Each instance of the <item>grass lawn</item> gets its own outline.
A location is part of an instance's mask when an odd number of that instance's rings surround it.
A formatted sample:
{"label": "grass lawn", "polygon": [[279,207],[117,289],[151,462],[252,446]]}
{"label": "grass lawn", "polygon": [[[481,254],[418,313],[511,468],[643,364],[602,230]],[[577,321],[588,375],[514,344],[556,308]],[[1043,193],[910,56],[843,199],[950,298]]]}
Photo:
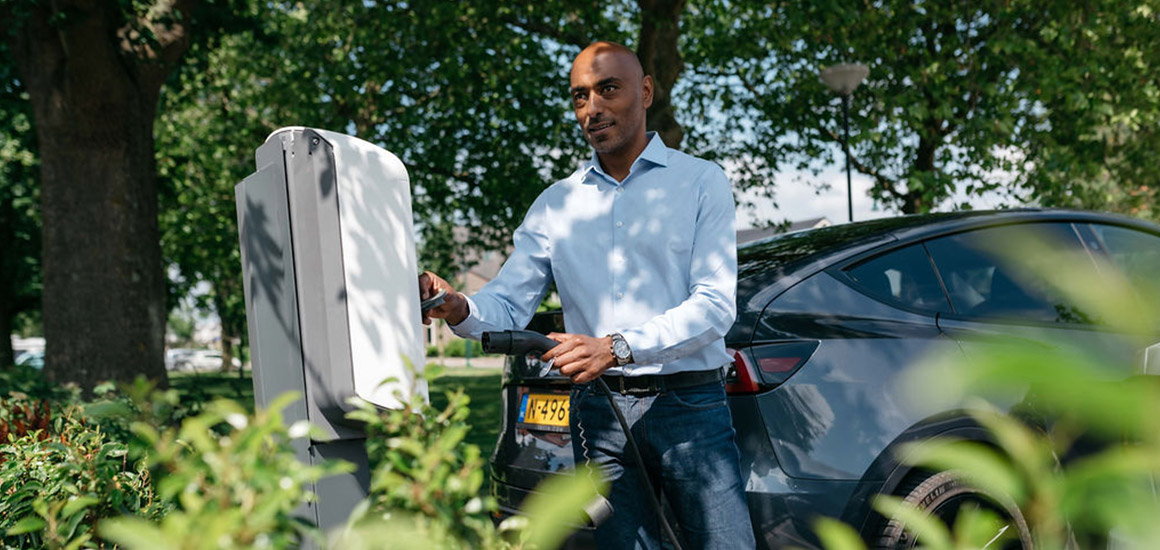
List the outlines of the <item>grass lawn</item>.
{"label": "grass lawn", "polygon": [[453,391],[461,387],[470,399],[470,414],[466,422],[472,427],[465,441],[479,446],[485,459],[489,458],[497,440],[502,411],[502,406],[500,397],[502,369],[496,368],[447,368],[444,375],[435,381],[430,389],[431,405],[440,411],[448,403],[444,392]]}
{"label": "grass lawn", "polygon": [[169,379],[170,387],[179,391],[182,402],[193,401],[201,401],[206,402],[223,398],[231,399],[238,402],[252,412],[254,403],[253,398],[253,382],[248,371],[241,378],[237,372],[231,373],[207,372],[169,372]]}
{"label": "grass lawn", "polygon": [[[429,393],[433,407],[440,411],[447,403],[445,393],[462,387],[470,399],[470,415],[467,422],[473,427],[465,440],[480,447],[485,458],[489,457],[495,445],[502,413],[502,406],[500,401],[501,369],[473,367],[469,368],[447,368],[444,375],[432,383]],[[243,378],[236,373],[208,373],[170,373],[170,385],[182,394],[182,400],[196,400],[207,401],[219,398],[227,398],[235,400],[252,410],[253,404],[253,383],[248,371]]]}

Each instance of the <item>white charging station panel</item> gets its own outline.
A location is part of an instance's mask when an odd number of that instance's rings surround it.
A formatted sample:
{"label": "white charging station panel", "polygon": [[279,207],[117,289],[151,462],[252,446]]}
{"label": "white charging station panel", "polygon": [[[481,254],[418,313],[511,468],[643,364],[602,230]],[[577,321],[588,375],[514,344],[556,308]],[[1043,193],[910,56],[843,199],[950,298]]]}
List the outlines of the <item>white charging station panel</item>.
{"label": "white charging station panel", "polygon": [[[425,356],[417,280],[418,270],[409,178],[403,163],[392,153],[355,137],[328,131],[315,130],[332,147],[336,172],[339,221],[339,241],[342,251],[343,280],[354,395],[384,408],[398,408],[400,404],[395,392],[408,392],[413,378],[411,369],[423,369]],[[383,383],[392,378],[398,381]]]}
{"label": "white charging station panel", "polygon": [[[325,440],[363,437],[357,426],[345,420],[353,395],[386,409],[402,406],[396,394],[409,395],[414,383],[414,370],[423,368],[424,354],[417,280],[418,273],[409,176],[402,162],[394,154],[356,137],[318,129],[294,127],[274,131],[256,153],[258,171],[238,185],[238,211],[257,401],[260,406],[286,390],[303,392],[309,421],[323,429]],[[419,387],[420,396],[426,399],[426,387]]]}
{"label": "white charging station panel", "polygon": [[[304,420],[321,430],[307,440],[292,441],[298,459],[309,465],[340,458],[356,465],[353,472],[327,477],[312,484],[318,499],[304,505],[298,514],[324,529],[344,525],[351,510],[368,495],[370,475],[362,425],[346,418],[354,396],[384,408],[401,408],[397,393],[409,397],[414,386],[414,373],[425,365],[409,177],[403,163],[392,153],[355,137],[319,129],[292,127],[274,131],[256,151],[257,171],[236,186],[237,213],[256,404],[262,408],[287,391],[303,396],[282,411],[287,425]],[[426,388],[420,385],[418,398],[427,399]]]}

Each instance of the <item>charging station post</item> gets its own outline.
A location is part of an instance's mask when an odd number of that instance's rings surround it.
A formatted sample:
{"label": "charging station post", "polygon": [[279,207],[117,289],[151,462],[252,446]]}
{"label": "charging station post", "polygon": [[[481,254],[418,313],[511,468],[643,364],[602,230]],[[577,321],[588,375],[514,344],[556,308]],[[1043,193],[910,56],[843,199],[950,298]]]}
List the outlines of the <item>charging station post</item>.
{"label": "charging station post", "polygon": [[413,369],[422,369],[424,357],[409,177],[402,162],[392,153],[355,137],[317,129],[294,127],[276,130],[256,152],[257,171],[236,186],[237,214],[256,405],[261,408],[286,391],[302,396],[283,412],[287,423],[306,420],[324,434],[295,442],[298,459],[309,464],[332,458],[355,463],[357,471],[320,480],[312,488],[318,498],[299,511],[300,515],[323,529],[341,526],[370,489],[364,430],[345,418],[353,396],[387,409],[402,406],[395,393],[412,387]]}

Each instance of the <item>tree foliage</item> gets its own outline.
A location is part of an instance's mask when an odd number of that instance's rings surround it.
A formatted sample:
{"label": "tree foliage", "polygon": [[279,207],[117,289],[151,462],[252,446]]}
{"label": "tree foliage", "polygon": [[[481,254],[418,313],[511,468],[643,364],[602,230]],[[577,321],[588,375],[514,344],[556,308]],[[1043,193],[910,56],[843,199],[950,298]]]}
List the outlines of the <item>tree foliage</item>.
{"label": "tree foliage", "polygon": [[[1157,110],[1153,67],[1160,36],[1149,0],[1126,5],[1113,1],[1076,2],[990,1],[965,3],[859,2],[766,3],[707,0],[692,6],[685,35],[686,58],[693,70],[686,87],[689,116],[701,121],[720,115],[720,125],[698,124],[698,141],[720,158],[737,160],[744,187],[765,187],[778,171],[793,169],[817,172],[839,160],[842,129],[840,102],[819,80],[819,70],[833,64],[857,61],[869,65],[870,77],[853,95],[850,144],[853,168],[873,179],[872,197],[907,214],[941,207],[958,191],[971,195],[1003,188],[1051,204],[1071,202],[1084,206],[1108,206],[1094,200],[1065,201],[1103,168],[1111,181],[1128,176],[1121,162],[1117,178],[1108,171],[1109,162],[1146,152],[1136,141],[1147,136],[1146,123]],[[1117,149],[1101,156],[1091,149]]]}
{"label": "tree foliage", "polygon": [[[317,116],[303,118],[332,122],[328,127],[348,131],[396,153],[407,166],[413,183],[416,219],[422,232],[424,261],[445,272],[461,271],[451,227],[469,226],[472,241],[465,245],[500,247],[536,195],[552,180],[569,173],[585,152],[570,120],[566,90],[568,61],[583,43],[618,31],[593,4],[554,2],[516,6],[479,1],[452,3],[353,3],[337,9],[330,3],[304,3],[290,9],[280,33],[284,72],[273,95],[316,109]],[[295,119],[285,119],[279,124],[295,124]]]}
{"label": "tree foliage", "polygon": [[[567,99],[567,62],[581,46],[598,37],[622,38],[621,21],[595,5],[576,2],[552,2],[512,7],[489,2],[440,3],[370,2],[340,4],[317,1],[273,4],[257,11],[251,27],[193,48],[179,74],[165,89],[158,128],[158,165],[162,183],[162,228],[167,262],[179,267],[181,277],[172,286],[179,294],[201,279],[212,284],[211,304],[229,334],[244,338],[244,321],[232,187],[254,170],[252,153],[272,131],[285,126],[314,126],[353,134],[392,151],[406,163],[414,188],[414,208],[425,268],[453,274],[466,268],[467,248],[501,248],[529,204],[550,181],[567,173],[586,152],[571,120]],[[453,228],[469,226],[469,242],[457,241]]]}
{"label": "tree foliage", "polygon": [[1025,68],[1026,78],[1042,105],[1043,132],[1027,148],[1032,163],[1021,188],[1025,198],[1046,204],[1116,211],[1160,221],[1160,212],[1155,205],[1160,196],[1160,176],[1152,167],[1160,163],[1160,85],[1157,69],[1160,65],[1160,1],[1142,0],[1133,2],[1095,2],[1070,7],[1066,4],[1041,6],[1041,16],[1050,21],[1025,45],[1038,62]]}

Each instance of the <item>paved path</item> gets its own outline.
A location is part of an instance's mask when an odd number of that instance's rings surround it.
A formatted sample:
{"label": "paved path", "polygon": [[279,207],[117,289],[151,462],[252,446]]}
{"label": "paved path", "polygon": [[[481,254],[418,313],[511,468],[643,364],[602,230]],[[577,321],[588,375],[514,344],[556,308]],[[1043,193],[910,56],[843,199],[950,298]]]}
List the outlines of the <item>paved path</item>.
{"label": "paved path", "polygon": [[[472,357],[470,360],[470,366],[474,368],[502,368],[504,360],[504,356],[484,356],[480,357]],[[438,356],[426,358],[428,363],[441,364],[446,367],[463,367],[467,366],[467,361],[465,358],[449,357],[444,357],[441,361]]]}

